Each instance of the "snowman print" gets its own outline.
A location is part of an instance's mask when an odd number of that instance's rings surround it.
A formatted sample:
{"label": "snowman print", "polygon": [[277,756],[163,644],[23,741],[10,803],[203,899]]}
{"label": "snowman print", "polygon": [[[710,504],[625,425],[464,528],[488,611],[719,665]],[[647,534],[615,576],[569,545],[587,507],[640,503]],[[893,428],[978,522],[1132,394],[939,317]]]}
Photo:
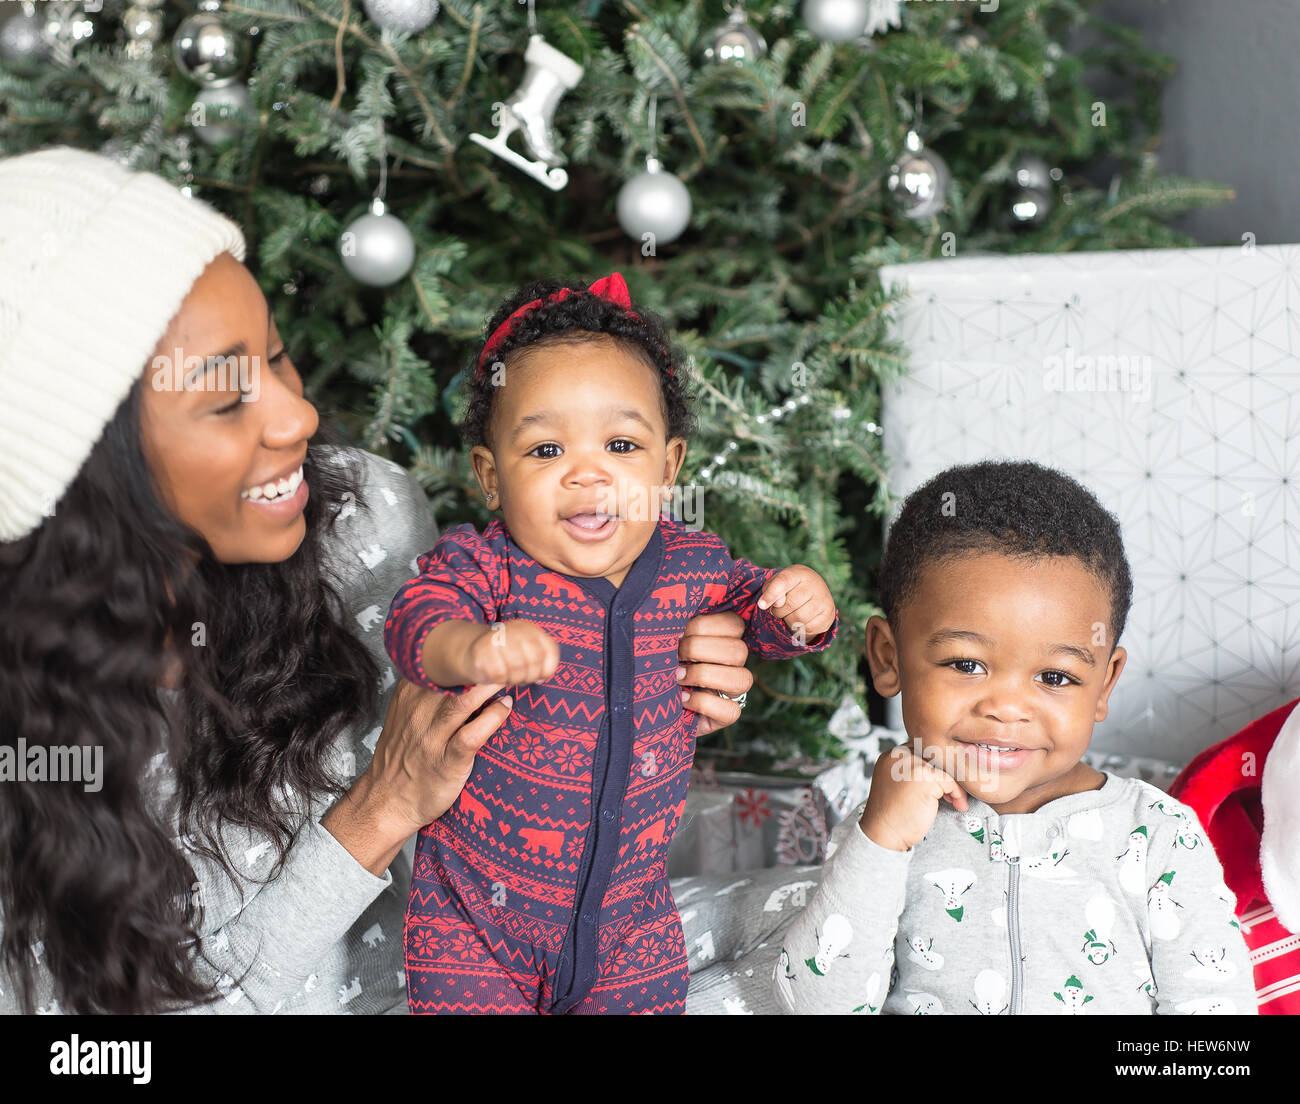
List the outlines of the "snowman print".
{"label": "snowman print", "polygon": [[1065,983],[1061,991],[1053,993],[1054,997],[1062,1004],[1062,1011],[1067,1014],[1077,1015],[1082,1013],[1085,1005],[1095,998],[1091,995],[1086,993],[1084,987],[1077,976],[1071,975]]}
{"label": "snowman print", "polygon": [[782,947],[774,972],[774,979],[784,999],[793,1004],[792,984],[794,977],[788,952],[785,947]]}
{"label": "snowman print", "polygon": [[874,1014],[879,1011],[878,997],[881,983],[881,975],[877,972],[873,972],[868,978],[866,988],[866,999],[864,1003],[852,1009],[854,1014]]}
{"label": "snowman print", "polygon": [[1226,947],[1201,947],[1189,952],[1195,965],[1186,971],[1184,977],[1191,979],[1215,982],[1226,981],[1235,977],[1237,973],[1236,965],[1228,958]]}
{"label": "snowman print", "polygon": [[961,922],[964,912],[963,897],[975,885],[976,879],[974,872],[964,868],[952,868],[929,873],[924,876],[944,897],[944,910],[957,922]]}
{"label": "snowman print", "polygon": [[927,970],[936,971],[942,968],[944,961],[944,956],[933,949],[934,939],[917,936],[912,936],[908,941],[909,950],[908,959]]}
{"label": "snowman print", "polygon": [[994,970],[984,969],[976,977],[973,984],[975,999],[970,1002],[980,1015],[1000,1015],[1005,1013],[1009,1007],[1005,1000],[1006,983],[1004,978]]}
{"label": "snowman print", "polygon": [[1115,920],[1115,905],[1109,896],[1102,890],[1092,896],[1085,905],[1085,920],[1089,926],[1083,937],[1082,952],[1091,964],[1099,966],[1104,964],[1117,952],[1110,935]]}
{"label": "snowman print", "polygon": [[1140,824],[1129,833],[1127,849],[1117,858],[1120,868],[1119,880],[1121,887],[1129,893],[1140,894],[1146,890],[1146,857],[1149,838],[1146,826]]}
{"label": "snowman print", "polygon": [[852,929],[848,919],[841,914],[833,913],[826,917],[824,924],[818,936],[818,948],[814,956],[805,960],[805,963],[816,976],[824,976],[828,971],[833,961],[839,957],[848,957],[844,950],[852,940]]}
{"label": "snowman print", "polygon": [[1004,840],[1002,835],[996,828],[990,828],[989,837],[989,855],[990,861],[1004,861],[1005,857]]}
{"label": "snowman print", "polygon": [[1148,807],[1177,820],[1175,846],[1190,850],[1202,845],[1204,842],[1196,831],[1185,807],[1161,800],[1153,803]]}
{"label": "snowman print", "polygon": [[1058,849],[1038,857],[1024,861],[1021,865],[1021,869],[1025,874],[1050,880],[1070,879],[1074,874],[1062,864],[1069,853],[1068,849]]}
{"label": "snowman print", "polygon": [[1170,897],[1170,889],[1176,873],[1172,870],[1164,873],[1149,890],[1147,898],[1149,922],[1152,936],[1159,939],[1168,940],[1174,939],[1178,936],[1181,925],[1176,911],[1183,906]]}
{"label": "snowman print", "polygon": [[944,1015],[944,1006],[938,997],[928,993],[919,991],[908,991],[906,995],[908,1001],[912,1006],[912,1015]]}

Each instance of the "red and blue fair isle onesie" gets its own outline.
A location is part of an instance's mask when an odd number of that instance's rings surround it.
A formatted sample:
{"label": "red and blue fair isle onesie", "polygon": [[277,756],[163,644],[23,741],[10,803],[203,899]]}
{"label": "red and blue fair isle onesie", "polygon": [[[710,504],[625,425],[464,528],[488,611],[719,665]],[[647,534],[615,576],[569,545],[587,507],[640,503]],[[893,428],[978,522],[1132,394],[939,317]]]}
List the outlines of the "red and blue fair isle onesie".
{"label": "red and blue fair isle onesie", "polygon": [[470,524],[451,528],[418,563],[420,573],[397,592],[385,624],[385,647],[402,675],[418,685],[459,694],[467,687],[436,687],[421,670],[421,648],[432,626],[454,617],[487,624],[526,618],[557,638],[561,661],[547,682],[505,688],[515,701],[511,714],[481,750],[458,802],[419,834],[404,935],[409,1007],[413,1013],[611,1013],[684,1011],[688,980],[683,933],[667,877],[666,853],[683,812],[698,715],[683,709],[676,674],[679,640],[689,619],[700,613],[732,610],[749,623],[743,639],[751,650],[766,658],[784,658],[829,647],[839,623],[800,647],[782,621],[755,603],[772,571],[731,557],[720,538],[663,517],[621,585],[549,571],[515,544],[501,519],[478,534]]}

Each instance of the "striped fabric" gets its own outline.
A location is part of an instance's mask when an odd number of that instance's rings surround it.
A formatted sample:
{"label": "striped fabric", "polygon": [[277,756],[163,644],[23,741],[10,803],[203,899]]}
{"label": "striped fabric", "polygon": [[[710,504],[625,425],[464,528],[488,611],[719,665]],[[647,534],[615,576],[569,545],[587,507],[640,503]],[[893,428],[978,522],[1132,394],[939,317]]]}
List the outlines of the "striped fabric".
{"label": "striped fabric", "polygon": [[1250,951],[1250,959],[1254,972],[1260,1014],[1300,1015],[1300,936],[1284,927],[1271,906],[1255,900],[1237,919]]}

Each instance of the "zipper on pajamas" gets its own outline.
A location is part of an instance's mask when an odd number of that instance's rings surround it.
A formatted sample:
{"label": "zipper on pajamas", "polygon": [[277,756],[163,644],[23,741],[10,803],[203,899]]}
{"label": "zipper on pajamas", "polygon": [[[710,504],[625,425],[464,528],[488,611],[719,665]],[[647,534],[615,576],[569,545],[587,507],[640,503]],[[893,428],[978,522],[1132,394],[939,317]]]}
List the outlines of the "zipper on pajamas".
{"label": "zipper on pajamas", "polygon": [[1018,921],[1019,893],[1019,856],[1008,856],[1008,929],[1012,961],[1011,990],[1009,1013],[1013,1015],[1020,1014],[1023,983],[1021,945]]}

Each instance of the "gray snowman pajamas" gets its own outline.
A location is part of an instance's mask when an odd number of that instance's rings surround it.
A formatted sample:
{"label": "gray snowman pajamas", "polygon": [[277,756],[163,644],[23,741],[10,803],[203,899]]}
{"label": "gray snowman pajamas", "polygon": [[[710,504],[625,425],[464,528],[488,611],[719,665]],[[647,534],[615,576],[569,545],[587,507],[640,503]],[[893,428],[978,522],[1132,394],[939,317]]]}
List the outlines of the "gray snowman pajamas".
{"label": "gray snowman pajamas", "polygon": [[1055,799],[1033,814],[1000,815],[973,797],[965,814],[943,803],[929,834],[907,853],[883,849],[861,832],[861,808],[834,830],[835,845],[816,893],[786,931],[773,982],[779,1004],[797,1013],[982,1014],[1128,1014],[1257,1013],[1252,969],[1217,858],[1192,810],[1146,782],[1107,774],[1103,788]]}

